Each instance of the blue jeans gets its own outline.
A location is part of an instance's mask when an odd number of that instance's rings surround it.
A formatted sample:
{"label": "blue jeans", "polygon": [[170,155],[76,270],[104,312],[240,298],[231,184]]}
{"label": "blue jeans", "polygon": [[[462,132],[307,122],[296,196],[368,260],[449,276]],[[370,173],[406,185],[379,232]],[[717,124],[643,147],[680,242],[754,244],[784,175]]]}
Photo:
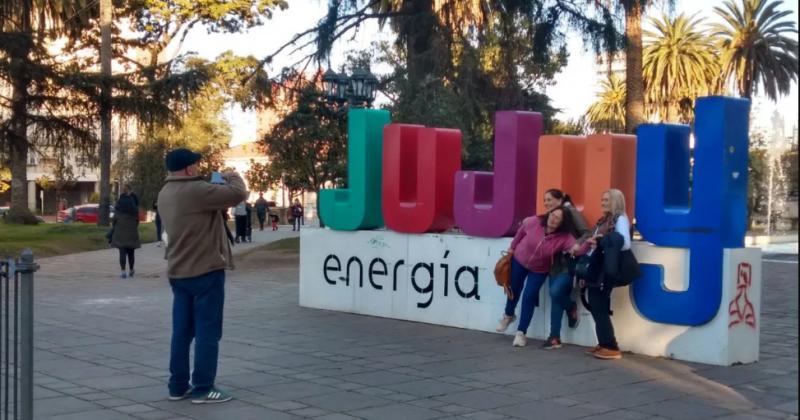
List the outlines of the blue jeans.
{"label": "blue jeans", "polygon": [[560,338],[561,325],[564,312],[569,310],[573,303],[570,297],[572,286],[572,280],[568,272],[564,272],[554,276],[550,276],[549,291],[551,299],[551,318],[550,337],[556,337]]}
{"label": "blue jeans", "polygon": [[509,316],[513,316],[522,293],[522,307],[518,327],[518,331],[526,333],[533,316],[535,306],[538,306],[539,300],[539,292],[547,277],[547,273],[537,273],[531,272],[523,266],[514,258],[512,258],[511,273],[511,287],[514,299],[508,299],[505,308],[505,314]]}
{"label": "blue jeans", "polygon": [[192,375],[193,395],[197,396],[204,395],[213,387],[217,370],[219,344],[222,334],[225,270],[217,270],[195,278],[177,279],[169,279],[174,296],[173,305],[173,328],[171,344],[169,390],[171,395],[181,395],[189,389],[190,369],[189,357],[191,342],[195,340],[194,367]]}

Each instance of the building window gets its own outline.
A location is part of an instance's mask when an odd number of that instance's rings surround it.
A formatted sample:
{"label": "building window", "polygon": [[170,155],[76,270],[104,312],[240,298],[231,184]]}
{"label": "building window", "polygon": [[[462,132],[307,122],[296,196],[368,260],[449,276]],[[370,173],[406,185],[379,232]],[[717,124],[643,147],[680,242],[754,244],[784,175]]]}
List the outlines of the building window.
{"label": "building window", "polygon": [[87,168],[91,166],[91,162],[89,157],[81,153],[76,157],[76,163],[78,167],[83,168]]}
{"label": "building window", "polygon": [[33,150],[29,149],[28,154],[28,163],[27,161],[28,166],[37,166],[39,161],[39,157],[37,153]]}

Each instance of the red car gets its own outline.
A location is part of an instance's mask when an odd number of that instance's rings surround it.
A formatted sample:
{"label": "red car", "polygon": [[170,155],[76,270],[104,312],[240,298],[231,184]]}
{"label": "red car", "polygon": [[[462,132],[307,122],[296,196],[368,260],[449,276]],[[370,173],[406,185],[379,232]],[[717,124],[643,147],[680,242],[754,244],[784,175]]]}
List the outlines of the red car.
{"label": "red car", "polygon": [[96,224],[98,219],[99,205],[95,204],[90,204],[86,205],[82,205],[69,208],[58,213],[58,219],[65,223],[74,222],[91,223]]}

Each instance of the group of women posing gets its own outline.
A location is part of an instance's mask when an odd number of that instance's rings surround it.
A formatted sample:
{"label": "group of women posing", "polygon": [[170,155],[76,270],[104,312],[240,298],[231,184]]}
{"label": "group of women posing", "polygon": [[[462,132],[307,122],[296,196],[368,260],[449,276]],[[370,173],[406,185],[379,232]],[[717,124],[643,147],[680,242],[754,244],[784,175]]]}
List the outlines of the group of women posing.
{"label": "group of women posing", "polygon": [[585,221],[579,210],[575,208],[568,195],[557,189],[551,189],[544,193],[545,214],[525,218],[515,236],[508,251],[512,255],[511,270],[511,298],[507,299],[504,315],[496,330],[503,333],[516,318],[515,313],[516,306],[521,301],[521,311],[517,331],[513,341],[514,347],[523,347],[527,344],[526,333],[539,300],[540,288],[549,277],[549,291],[552,300],[550,334],[542,346],[546,349],[556,349],[562,347],[560,332],[564,312],[568,317],[568,325],[574,329],[579,321],[577,304],[570,297],[573,284],[573,277],[570,271],[570,258],[588,254],[592,255],[592,264],[604,265],[593,278],[580,280],[579,287],[588,287],[588,299],[592,316],[595,322],[598,345],[587,352],[600,359],[620,359],[621,355],[615,338],[610,316],[610,296],[617,273],[616,258],[603,264],[603,255],[616,256],[621,251],[630,250],[631,242],[630,222],[625,212],[625,201],[623,193],[616,189],[607,190],[602,195],[601,203],[603,215],[592,230],[588,229]]}

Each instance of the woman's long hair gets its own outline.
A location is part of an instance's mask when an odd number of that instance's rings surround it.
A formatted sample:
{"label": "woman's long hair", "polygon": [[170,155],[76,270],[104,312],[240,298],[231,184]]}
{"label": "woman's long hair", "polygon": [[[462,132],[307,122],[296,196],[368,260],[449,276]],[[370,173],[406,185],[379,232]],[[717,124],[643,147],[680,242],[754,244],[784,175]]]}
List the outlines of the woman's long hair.
{"label": "woman's long hair", "polygon": [[553,233],[561,233],[563,232],[568,233],[574,231],[574,223],[571,212],[562,206],[557,206],[548,212],[544,214],[539,216],[541,226],[547,227],[547,220],[550,214],[558,210],[562,211],[562,221],[560,225]]}
{"label": "woman's long hair", "polygon": [[562,206],[568,203],[574,206],[572,199],[569,195],[563,192],[561,189],[552,188],[546,191],[545,190],[545,195],[549,194],[554,198],[562,201]]}
{"label": "woman's long hair", "polygon": [[604,213],[598,221],[596,226],[599,232],[604,234],[609,231],[614,229],[614,226],[619,216],[626,214],[626,208],[624,194],[618,189],[610,189],[604,192],[609,194],[610,208],[611,208],[610,213]]}
{"label": "woman's long hair", "polygon": [[611,205],[611,216],[615,219],[621,215],[626,214],[626,206],[624,194],[618,189],[610,189],[605,192],[609,194]]}
{"label": "woman's long hair", "polygon": [[133,215],[138,216],[138,209],[134,199],[129,194],[122,194],[115,205],[115,213],[119,213]]}

